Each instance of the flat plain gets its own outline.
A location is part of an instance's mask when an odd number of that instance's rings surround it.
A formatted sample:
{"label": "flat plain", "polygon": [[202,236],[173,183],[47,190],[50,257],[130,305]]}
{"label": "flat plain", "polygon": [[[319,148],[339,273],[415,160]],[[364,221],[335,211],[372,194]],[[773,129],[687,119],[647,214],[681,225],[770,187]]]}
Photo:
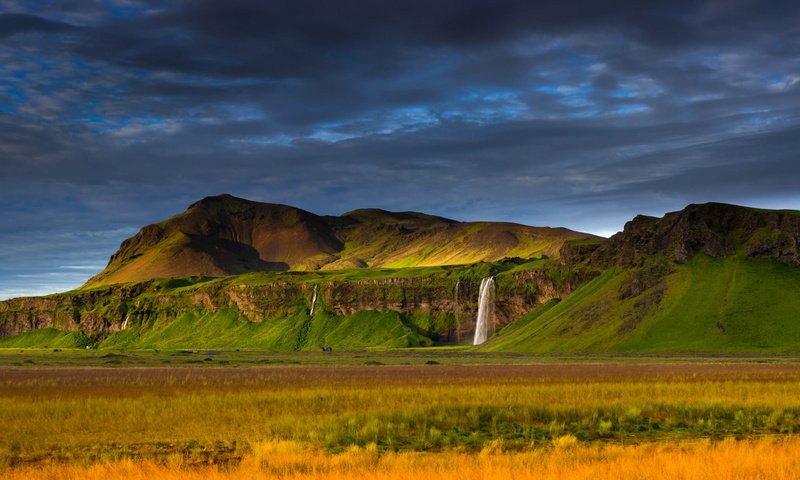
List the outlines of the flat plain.
{"label": "flat plain", "polygon": [[471,355],[456,351],[424,352],[350,352],[271,355],[257,352],[185,352],[102,355],[95,352],[6,350],[0,356],[0,470],[4,478],[407,478],[422,476],[446,478],[658,478],[667,475],[688,478],[716,478],[728,471],[737,478],[792,478],[800,467],[800,366],[793,357],[584,357]]}

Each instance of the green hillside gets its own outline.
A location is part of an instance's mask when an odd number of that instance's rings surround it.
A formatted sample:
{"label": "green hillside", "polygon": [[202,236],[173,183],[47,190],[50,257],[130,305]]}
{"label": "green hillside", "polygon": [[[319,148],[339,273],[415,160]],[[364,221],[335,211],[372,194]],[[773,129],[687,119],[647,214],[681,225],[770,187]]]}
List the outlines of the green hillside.
{"label": "green hillside", "polygon": [[46,346],[50,348],[72,348],[83,347],[93,342],[81,332],[71,332],[63,331],[53,328],[45,328],[26,332],[10,337],[0,338],[0,348],[32,348]]}
{"label": "green hillside", "polygon": [[147,324],[138,324],[126,330],[113,334],[98,344],[98,348],[129,349],[158,349],[169,350],[198,348],[207,349],[239,349],[277,351],[291,351],[317,349],[323,347],[331,347],[337,350],[356,350],[366,347],[415,347],[432,345],[431,340],[415,332],[414,324],[396,312],[363,311],[346,317],[337,317],[327,312],[319,312],[312,317],[302,312],[287,317],[256,323],[242,320],[236,310],[226,310],[218,312],[185,311],[177,319]]}
{"label": "green hillside", "polygon": [[800,352],[800,268],[771,260],[748,258],[742,255],[714,258],[700,254],[685,264],[675,264],[659,256],[650,256],[644,266],[632,269],[613,267],[559,303],[533,311],[505,329],[481,349],[496,351],[556,352],[678,352],[737,353]]}

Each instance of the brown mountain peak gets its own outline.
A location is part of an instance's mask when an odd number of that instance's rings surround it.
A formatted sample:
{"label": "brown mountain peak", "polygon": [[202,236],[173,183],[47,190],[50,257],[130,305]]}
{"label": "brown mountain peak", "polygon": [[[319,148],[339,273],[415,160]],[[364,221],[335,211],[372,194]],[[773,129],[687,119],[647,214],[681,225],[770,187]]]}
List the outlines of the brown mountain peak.
{"label": "brown mountain peak", "polygon": [[564,240],[592,236],[564,229],[554,229],[495,222],[461,222],[417,212],[393,212],[377,209],[354,210],[338,217],[323,217],[289,205],[257,202],[225,194],[206,197],[190,205],[187,210],[160,223],[147,226],[122,244],[118,252],[114,254],[105,270],[90,280],[87,285],[115,283],[163,277],[200,275],[220,276],[256,271],[285,270],[309,270],[339,268],[426,266],[494,261],[509,256],[523,257],[556,256]]}

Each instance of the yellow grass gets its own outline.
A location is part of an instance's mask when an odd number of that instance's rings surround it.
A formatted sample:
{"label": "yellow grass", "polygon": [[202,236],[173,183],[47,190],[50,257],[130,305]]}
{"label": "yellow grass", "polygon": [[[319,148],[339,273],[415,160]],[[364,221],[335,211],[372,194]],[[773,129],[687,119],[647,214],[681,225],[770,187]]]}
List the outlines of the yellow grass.
{"label": "yellow grass", "polygon": [[634,446],[598,445],[585,446],[573,441],[556,442],[552,448],[505,454],[498,445],[491,445],[474,454],[455,451],[436,453],[409,452],[380,454],[375,446],[352,447],[342,454],[330,455],[302,443],[286,441],[271,441],[257,444],[238,466],[227,468],[208,467],[186,468],[178,460],[164,465],[147,461],[124,460],[85,466],[52,465],[41,467],[20,467],[1,472],[6,480],[50,480],[137,479],[145,480],[168,479],[349,479],[383,480],[396,479],[448,479],[459,480],[482,479],[592,479],[681,479],[690,480],[745,479],[796,479],[800,473],[800,441],[793,439],[726,440],[715,444],[706,441],[671,444],[647,444]]}
{"label": "yellow grass", "polygon": [[[571,365],[432,367],[257,368],[191,369],[124,368],[0,369],[0,478],[257,478],[309,476],[313,478],[652,478],[789,478],[788,472],[800,472],[800,441],[793,438],[800,429],[800,365]],[[747,439],[740,442],[718,440],[734,436]]]}

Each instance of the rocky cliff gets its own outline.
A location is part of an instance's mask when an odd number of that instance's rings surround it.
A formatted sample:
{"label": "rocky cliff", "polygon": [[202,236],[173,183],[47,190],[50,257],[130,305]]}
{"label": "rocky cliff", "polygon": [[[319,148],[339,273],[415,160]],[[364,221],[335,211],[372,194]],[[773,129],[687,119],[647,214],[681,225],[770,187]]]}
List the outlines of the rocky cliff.
{"label": "rocky cliff", "polygon": [[[45,297],[19,298],[0,303],[0,338],[38,329],[53,328],[64,331],[80,331],[90,338],[103,339],[121,330],[124,326],[166,324],[188,311],[217,312],[227,309],[237,311],[240,321],[257,323],[306,313],[310,310],[314,287],[318,289],[317,309],[341,318],[363,311],[397,312],[422,326],[421,334],[441,343],[467,342],[474,331],[480,276],[430,276],[411,278],[387,278],[356,280],[321,280],[311,281],[292,279],[270,281],[259,285],[237,284],[233,281],[215,281],[208,279],[195,279],[197,284],[183,285],[191,280],[146,281],[131,285],[115,285]],[[549,300],[567,296],[583,280],[579,275],[556,276],[546,269],[500,274],[497,279],[496,323],[500,328]],[[425,318],[449,320],[436,322],[418,321]]]}
{"label": "rocky cliff", "polygon": [[618,265],[623,266],[638,266],[645,256],[659,254],[678,263],[684,263],[700,252],[712,257],[722,257],[742,253],[748,257],[773,259],[791,265],[800,265],[800,212],[790,211],[764,210],[717,203],[708,203],[699,205],[690,205],[681,211],[668,213],[662,218],[658,218],[640,215],[626,223],[623,231],[600,243],[588,244],[577,242],[568,242],[562,247],[561,256],[565,263],[572,264],[583,262],[602,268]]}

